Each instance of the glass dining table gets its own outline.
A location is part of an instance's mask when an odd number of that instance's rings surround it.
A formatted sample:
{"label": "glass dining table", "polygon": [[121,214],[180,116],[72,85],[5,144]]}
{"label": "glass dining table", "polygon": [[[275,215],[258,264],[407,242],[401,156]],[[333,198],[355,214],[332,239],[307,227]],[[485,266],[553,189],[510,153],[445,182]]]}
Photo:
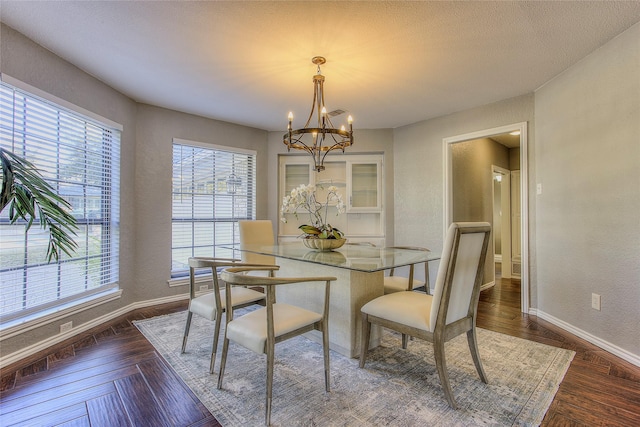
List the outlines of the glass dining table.
{"label": "glass dining table", "polygon": [[[361,321],[360,308],[369,301],[384,294],[384,280],[385,270],[409,266],[413,264],[438,260],[441,255],[430,252],[415,250],[347,244],[340,248],[329,252],[321,252],[309,249],[300,242],[289,242],[269,246],[259,245],[246,245],[242,251],[275,257],[280,269],[276,275],[286,277],[333,276],[338,279],[331,286],[329,321],[330,348],[349,357],[359,356]],[[324,283],[281,286],[277,288],[277,301],[288,303],[321,312],[323,295],[322,291]],[[371,349],[379,344],[380,330],[372,330],[371,341]],[[321,336],[313,331],[306,336],[315,341],[321,342]],[[240,251],[239,247],[233,247],[234,251]],[[426,280],[428,290],[428,276]]]}

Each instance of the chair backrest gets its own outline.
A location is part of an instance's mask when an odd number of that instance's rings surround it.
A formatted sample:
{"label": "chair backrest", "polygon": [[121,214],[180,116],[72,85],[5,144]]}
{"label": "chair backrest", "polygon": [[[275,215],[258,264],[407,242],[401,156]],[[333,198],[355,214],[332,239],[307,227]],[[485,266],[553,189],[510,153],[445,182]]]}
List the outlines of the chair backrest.
{"label": "chair backrest", "polygon": [[[273,228],[271,220],[239,220],[240,250],[245,249],[247,245],[262,245],[267,246],[275,244],[274,237]],[[250,253],[243,251],[241,257],[243,263],[270,265],[275,265],[275,257]]]}
{"label": "chair backrest", "polygon": [[483,276],[484,267],[488,246],[491,227],[489,223],[481,222],[473,223],[467,222],[452,223],[447,232],[433,295],[431,315],[431,324],[437,328],[442,320],[447,325],[464,318],[472,315],[475,311]]}
{"label": "chair backrest", "polygon": [[[239,259],[222,258],[200,257],[191,257],[188,259],[189,269],[190,299],[194,299],[196,296],[196,270],[199,269],[207,268],[211,269],[215,303],[217,308],[221,309],[220,288],[218,277],[218,270],[224,267],[243,267],[248,271],[252,267],[256,268],[263,267],[263,264],[242,263]],[[275,271],[279,269],[279,266],[275,266],[269,271]]]}

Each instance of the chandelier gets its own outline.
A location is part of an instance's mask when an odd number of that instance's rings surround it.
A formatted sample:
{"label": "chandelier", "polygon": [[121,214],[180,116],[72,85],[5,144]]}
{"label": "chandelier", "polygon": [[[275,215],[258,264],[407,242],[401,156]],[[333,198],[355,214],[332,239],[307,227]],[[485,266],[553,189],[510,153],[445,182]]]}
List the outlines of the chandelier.
{"label": "chandelier", "polygon": [[[335,128],[330,119],[331,113],[327,113],[324,98],[324,83],[325,77],[321,74],[320,66],[327,61],[324,57],[317,56],[312,58],[312,63],[317,65],[317,74],[313,76],[314,90],[313,100],[310,114],[303,128],[292,130],[293,113],[289,111],[288,120],[288,131],[282,138],[289,151],[292,148],[306,151],[314,158],[314,169],[319,172],[325,169],[324,162],[326,155],[331,151],[338,149],[343,151],[354,143],[352,123],[353,119],[349,114],[348,119],[349,130],[347,131],[343,124],[340,129]],[[313,128],[312,119],[316,122]]]}

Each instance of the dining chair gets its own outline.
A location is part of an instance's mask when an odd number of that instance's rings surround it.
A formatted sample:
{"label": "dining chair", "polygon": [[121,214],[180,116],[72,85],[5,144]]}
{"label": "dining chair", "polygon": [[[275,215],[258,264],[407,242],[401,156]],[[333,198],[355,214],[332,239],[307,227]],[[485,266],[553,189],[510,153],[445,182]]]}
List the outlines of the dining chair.
{"label": "dining chair", "polygon": [[238,221],[240,242],[241,258],[242,262],[252,264],[275,265],[275,257],[257,254],[245,251],[249,245],[260,245],[269,246],[275,243],[273,228],[271,220],[242,220]]}
{"label": "dining chair", "polygon": [[[390,268],[389,275],[384,277],[384,293],[387,294],[404,291],[410,291],[425,286],[425,293],[429,293],[429,270],[428,261],[423,262],[425,269],[424,274],[425,280],[423,281],[414,278],[414,269],[416,264],[411,264],[409,267],[409,273],[408,277],[395,275],[395,268]],[[391,249],[398,249],[431,252],[427,248],[412,246],[395,246]]]}
{"label": "dining chair", "polygon": [[488,382],[478,351],[475,325],[478,301],[491,228],[488,223],[461,223],[452,223],[448,229],[433,295],[409,291],[398,292],[381,296],[365,304],[361,309],[362,317],[361,349],[359,367],[364,368],[369,345],[371,324],[376,324],[401,332],[405,341],[407,334],[433,343],[435,361],[440,381],[449,405],[456,410],[457,406],[449,381],[445,356],[445,343],[455,337],[465,332],[473,361],[480,378],[484,383]]}
{"label": "dining chair", "polygon": [[[265,423],[269,426],[271,415],[275,344],[312,330],[322,331],[325,379],[325,391],[330,392],[329,336],[328,331],[328,322],[330,287],[331,281],[335,281],[336,277],[265,277],[245,274],[248,268],[225,268],[221,273],[221,278],[226,284],[226,294],[230,295],[232,286],[262,286],[266,288],[266,306],[235,318],[233,308],[227,312],[227,320],[217,388],[221,390],[225,369],[229,344],[232,341],[258,354],[267,354]],[[325,282],[322,314],[307,309],[284,303],[276,303],[275,287],[280,285],[299,284],[305,282]],[[263,270],[270,271],[274,267],[262,267]],[[226,306],[231,306],[229,300]]]}
{"label": "dining chair", "polygon": [[[241,266],[249,268],[252,264],[242,263],[237,259],[192,257],[188,259],[189,266],[189,273],[190,299],[181,353],[185,352],[193,313],[215,322],[212,350],[210,364],[210,373],[214,373],[214,368],[219,336],[222,314],[228,306],[243,307],[253,304],[257,304],[264,301],[266,297],[264,293],[253,289],[245,288],[235,288],[230,292],[228,301],[225,291],[220,289],[218,273],[219,268],[231,266]],[[196,269],[210,268],[212,273],[213,290],[200,296],[196,296],[196,288],[195,275]]]}

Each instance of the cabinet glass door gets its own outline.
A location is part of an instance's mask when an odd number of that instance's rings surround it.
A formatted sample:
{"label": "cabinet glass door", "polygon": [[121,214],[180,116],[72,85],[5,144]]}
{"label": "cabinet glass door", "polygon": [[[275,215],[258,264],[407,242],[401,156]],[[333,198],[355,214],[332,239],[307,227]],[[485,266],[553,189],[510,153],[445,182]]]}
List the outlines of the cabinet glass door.
{"label": "cabinet glass door", "polygon": [[372,163],[349,163],[350,175],[350,197],[349,204],[350,210],[357,211],[366,211],[379,210],[381,207],[380,198],[381,200],[379,180],[380,182],[380,163],[376,162]]}
{"label": "cabinet glass door", "polygon": [[306,185],[310,184],[310,165],[306,163],[302,164],[284,164],[284,192],[283,196],[290,194],[291,190],[303,184]]}

